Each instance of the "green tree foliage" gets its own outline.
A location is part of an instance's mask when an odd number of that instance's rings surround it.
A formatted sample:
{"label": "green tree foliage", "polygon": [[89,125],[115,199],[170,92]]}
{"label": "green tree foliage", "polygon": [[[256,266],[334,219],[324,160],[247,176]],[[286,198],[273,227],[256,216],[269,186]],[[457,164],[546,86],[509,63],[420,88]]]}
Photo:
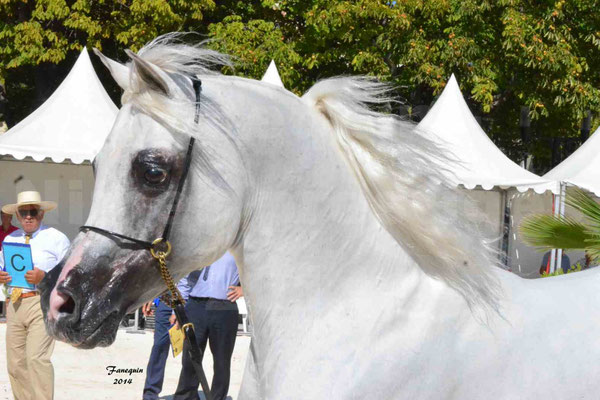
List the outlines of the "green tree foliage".
{"label": "green tree foliage", "polygon": [[[600,107],[600,18],[595,1],[587,0],[394,0],[191,0],[77,0],[68,2],[64,0],[6,0],[0,3],[0,78],[5,78],[9,70],[60,62],[84,45],[99,47],[110,56],[123,59],[123,48],[135,49],[159,34],[175,30],[200,32],[213,39],[209,46],[234,56],[236,70],[224,72],[260,79],[271,59],[275,60],[285,86],[300,95],[319,79],[336,75],[367,74],[391,83],[408,106],[430,105],[443,89],[451,73],[455,73],[474,113],[483,117],[483,126],[491,137],[509,156],[518,161],[526,150],[533,152],[539,173],[550,168],[550,137],[577,137],[580,122],[587,109],[598,112]],[[529,106],[532,122],[532,141],[523,144],[519,130],[520,106]]]}
{"label": "green tree foliage", "polygon": [[35,65],[46,62],[58,63],[64,59],[70,50],[79,50],[86,45],[102,49],[104,44],[108,44],[112,47],[129,48],[136,50],[148,41],[165,32],[181,30],[201,22],[203,18],[203,11],[214,8],[214,2],[210,0],[191,1],[179,0],[175,1],[159,0],[77,0],[68,2],[64,0],[5,0],[0,3],[0,17],[2,21],[0,28],[0,55],[3,69],[18,67],[24,65]]}
{"label": "green tree foliage", "polygon": [[73,0],[5,0],[0,2],[0,81],[5,84],[9,102],[7,119],[14,124],[23,118],[44,100],[60,83],[72,65],[78,53],[84,46],[97,47],[113,58],[124,58],[124,48],[137,49],[160,34],[172,31],[186,30],[201,23],[205,12],[215,8],[213,0],[176,1],[158,0]]}
{"label": "green tree foliage", "polygon": [[[273,31],[281,34],[283,40],[271,54],[282,70],[283,80],[287,87],[300,93],[320,78],[342,74],[368,74],[389,82],[399,88],[399,93],[410,105],[430,104],[443,89],[450,74],[455,73],[473,111],[484,116],[484,126],[494,141],[518,162],[525,150],[532,151],[537,157],[538,172],[542,172],[550,167],[549,137],[577,137],[580,122],[586,110],[598,111],[600,104],[599,78],[600,22],[594,1],[583,0],[534,2],[522,0],[411,0],[397,1],[365,0],[351,1],[329,0],[265,0],[251,7],[236,7],[237,2],[225,2],[237,17],[220,21],[210,34],[221,42],[218,46],[245,61],[249,52],[260,47],[252,44],[262,42],[258,36],[251,41],[243,34],[264,20],[271,22]],[[529,106],[532,125],[533,140],[529,143],[522,143],[519,127],[520,106]],[[241,73],[257,78],[267,65],[269,53],[256,59],[262,68],[242,68]],[[277,57],[288,52],[294,56]]]}
{"label": "green tree foliage", "polygon": [[215,49],[234,56],[238,68],[231,72],[243,76],[259,78],[264,74],[266,67],[272,59],[277,60],[281,77],[287,81],[298,81],[302,78],[299,73],[293,66],[301,62],[301,58],[295,50],[293,44],[286,42],[284,34],[273,22],[262,20],[254,20],[244,23],[240,16],[226,16],[221,22],[210,25],[209,32],[212,37],[225,38],[229,40],[217,40],[210,44]]}
{"label": "green tree foliage", "polygon": [[[544,271],[541,275],[542,278],[564,275],[565,274],[562,268],[558,268],[555,272],[551,273],[547,273]],[[578,264],[571,266],[569,270],[565,273],[567,274],[576,272],[580,272],[580,271],[585,268],[580,264],[578,262]]]}

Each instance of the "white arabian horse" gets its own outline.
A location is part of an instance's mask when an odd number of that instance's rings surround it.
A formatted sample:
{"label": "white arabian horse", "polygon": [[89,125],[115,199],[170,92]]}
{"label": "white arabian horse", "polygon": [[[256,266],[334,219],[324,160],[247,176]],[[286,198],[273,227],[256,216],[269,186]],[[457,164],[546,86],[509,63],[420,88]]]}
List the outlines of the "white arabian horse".
{"label": "white arabian horse", "polygon": [[[251,309],[254,333],[239,399],[598,399],[600,370],[600,276],[596,270],[536,281],[524,280],[494,266],[496,256],[476,228],[476,217],[449,214],[447,200],[461,195],[441,183],[440,165],[452,159],[418,133],[410,123],[369,110],[365,104],[385,102],[385,87],[366,79],[342,78],[320,81],[301,99],[283,89],[260,82],[212,73],[209,68],[225,59],[216,53],[180,43],[170,36],[157,39],[138,52],[126,66],[102,57],[123,92],[123,107],[105,144],[95,161],[96,181],[93,203],[87,224],[148,241],[161,236],[179,179],[190,134],[197,139],[191,167],[175,217],[169,266],[175,279],[216,260],[228,250],[236,257],[246,298]],[[43,304],[48,330],[58,338],[83,348],[112,344],[121,316],[166,290],[150,252],[90,230],[77,235],[65,260],[43,281]],[[194,123],[195,98],[190,75],[202,78],[199,123]]]}

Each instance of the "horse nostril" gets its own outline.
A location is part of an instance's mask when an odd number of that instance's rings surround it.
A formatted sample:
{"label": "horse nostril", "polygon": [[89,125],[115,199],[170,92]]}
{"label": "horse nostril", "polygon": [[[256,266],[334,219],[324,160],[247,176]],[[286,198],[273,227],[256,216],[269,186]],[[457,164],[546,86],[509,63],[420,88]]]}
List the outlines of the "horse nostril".
{"label": "horse nostril", "polygon": [[77,296],[69,291],[61,284],[56,288],[50,293],[47,315],[48,321],[59,321],[59,319],[63,321],[62,323],[70,323],[68,324],[76,323],[80,317],[80,302]]}
{"label": "horse nostril", "polygon": [[63,305],[61,305],[59,309],[59,313],[64,313],[71,314],[74,312],[75,308],[75,302],[72,297],[68,295],[63,295],[67,298]]}

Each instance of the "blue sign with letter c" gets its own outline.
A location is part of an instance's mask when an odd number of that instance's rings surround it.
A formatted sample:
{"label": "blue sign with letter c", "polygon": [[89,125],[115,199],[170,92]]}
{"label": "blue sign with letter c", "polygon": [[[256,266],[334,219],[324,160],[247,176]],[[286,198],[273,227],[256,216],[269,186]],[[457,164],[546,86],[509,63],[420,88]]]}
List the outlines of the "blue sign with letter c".
{"label": "blue sign with letter c", "polygon": [[29,289],[34,289],[35,285],[28,283],[25,278],[25,274],[30,270],[33,270],[33,264],[31,252],[31,248],[29,244],[11,243],[4,242],[2,246],[4,262],[4,270],[10,274],[12,280],[8,285],[12,287],[19,287]]}

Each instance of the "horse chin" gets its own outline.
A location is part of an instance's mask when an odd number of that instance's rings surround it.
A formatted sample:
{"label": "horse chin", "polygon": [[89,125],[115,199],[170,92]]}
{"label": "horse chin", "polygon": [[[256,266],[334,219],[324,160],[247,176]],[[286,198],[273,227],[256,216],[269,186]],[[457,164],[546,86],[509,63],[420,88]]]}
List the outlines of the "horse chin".
{"label": "horse chin", "polygon": [[106,318],[100,320],[96,317],[84,319],[78,324],[76,329],[73,329],[72,324],[65,322],[66,318],[60,318],[53,320],[47,322],[47,329],[49,334],[59,340],[70,344],[75,347],[82,349],[91,349],[97,347],[105,347],[110,346],[115,340],[120,322],[125,314],[113,310]]}
{"label": "horse chin", "polygon": [[111,345],[115,341],[120,321],[121,321],[123,316],[115,313],[112,313],[108,318],[101,323],[90,335],[78,342],[72,342],[72,345],[78,348],[85,349],[89,349],[97,347],[106,347]]}

